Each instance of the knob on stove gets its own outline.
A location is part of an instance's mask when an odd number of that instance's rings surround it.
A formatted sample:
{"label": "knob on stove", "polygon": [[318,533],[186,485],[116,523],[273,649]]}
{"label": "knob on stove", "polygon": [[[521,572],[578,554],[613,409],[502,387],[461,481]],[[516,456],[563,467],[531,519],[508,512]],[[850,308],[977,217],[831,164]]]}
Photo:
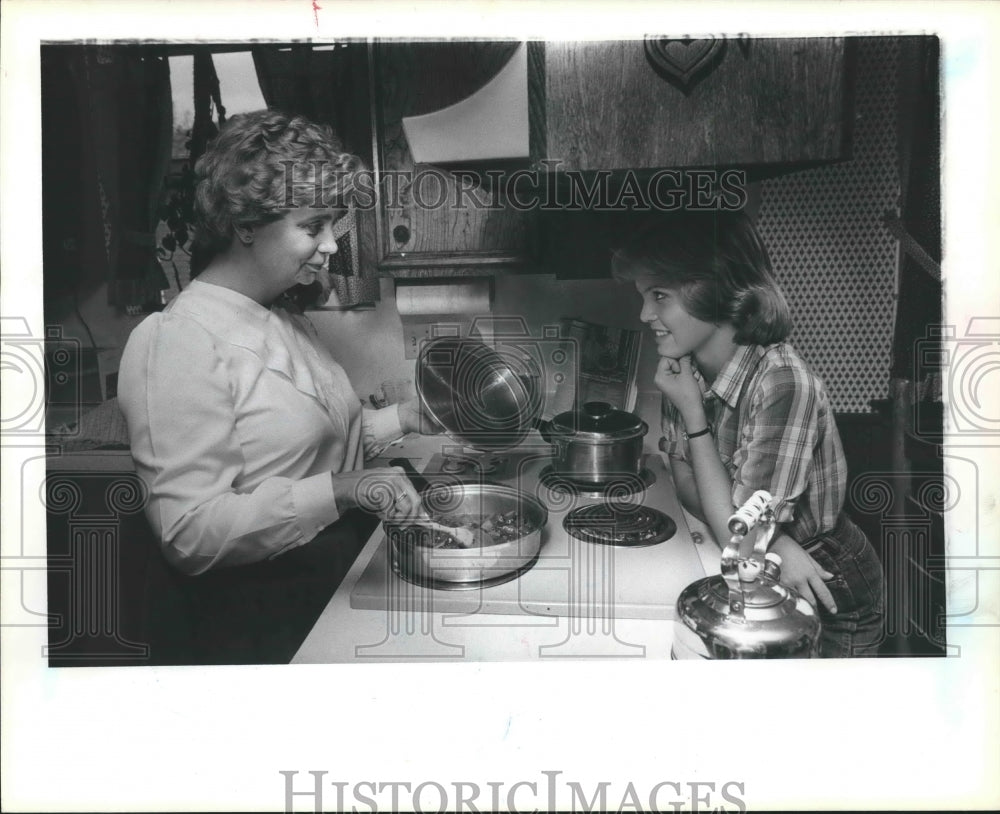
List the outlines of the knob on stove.
{"label": "knob on stove", "polygon": [[456,474],[466,471],[469,467],[469,463],[468,459],[455,456],[446,456],[443,461],[441,467],[442,471],[451,474]]}
{"label": "knob on stove", "polygon": [[505,463],[505,459],[495,454],[491,454],[481,459],[481,469],[484,474],[493,474]]}

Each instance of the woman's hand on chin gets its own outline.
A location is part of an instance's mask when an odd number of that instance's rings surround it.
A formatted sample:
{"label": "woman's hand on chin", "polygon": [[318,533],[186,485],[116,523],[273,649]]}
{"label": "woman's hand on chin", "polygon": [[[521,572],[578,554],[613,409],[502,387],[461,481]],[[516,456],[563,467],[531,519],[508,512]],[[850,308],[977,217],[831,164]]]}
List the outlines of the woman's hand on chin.
{"label": "woman's hand on chin", "polygon": [[[685,356],[678,359],[661,356],[654,379],[654,383],[679,411],[687,424],[687,418],[704,414],[702,387],[694,376],[690,356]],[[688,431],[697,431],[700,427],[689,427]]]}
{"label": "woman's hand on chin", "polygon": [[423,410],[418,395],[399,403],[398,408],[401,427],[404,433],[414,432],[431,435],[441,433],[444,429]]}

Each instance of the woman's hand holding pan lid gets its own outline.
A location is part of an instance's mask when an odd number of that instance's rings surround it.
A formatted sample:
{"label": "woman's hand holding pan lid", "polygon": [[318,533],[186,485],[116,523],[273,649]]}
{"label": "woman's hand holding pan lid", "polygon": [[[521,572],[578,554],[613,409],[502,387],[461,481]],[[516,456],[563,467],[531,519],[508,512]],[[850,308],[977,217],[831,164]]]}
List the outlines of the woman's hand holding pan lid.
{"label": "woman's hand holding pan lid", "polygon": [[423,409],[418,395],[404,401],[399,402],[399,416],[401,427],[404,433],[415,432],[426,435],[440,434],[444,429]]}

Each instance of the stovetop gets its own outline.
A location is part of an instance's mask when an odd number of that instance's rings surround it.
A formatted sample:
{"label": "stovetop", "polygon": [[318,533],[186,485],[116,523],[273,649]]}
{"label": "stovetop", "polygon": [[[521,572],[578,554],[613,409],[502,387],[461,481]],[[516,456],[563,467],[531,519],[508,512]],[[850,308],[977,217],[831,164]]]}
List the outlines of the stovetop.
{"label": "stovetop", "polygon": [[352,591],[349,599],[353,608],[473,613],[584,617],[673,619],[675,600],[685,586],[706,575],[689,533],[669,475],[659,455],[648,455],[643,461],[650,485],[638,494],[618,495],[617,499],[663,512],[677,531],[654,544],[622,546],[578,539],[564,529],[564,518],[575,509],[606,504],[601,496],[547,487],[539,476],[551,462],[550,446],[522,447],[499,453],[470,453],[460,447],[444,447],[428,461],[422,472],[429,481],[483,481],[510,485],[538,498],[550,512],[537,562],[518,578],[501,584],[461,591],[447,591],[408,582],[392,571],[384,537]]}

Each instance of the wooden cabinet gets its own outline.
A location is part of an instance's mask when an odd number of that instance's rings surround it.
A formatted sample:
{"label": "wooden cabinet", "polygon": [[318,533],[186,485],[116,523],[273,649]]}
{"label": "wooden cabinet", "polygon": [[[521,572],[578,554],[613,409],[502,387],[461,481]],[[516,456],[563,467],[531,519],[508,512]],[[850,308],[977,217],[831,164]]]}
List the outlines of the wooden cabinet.
{"label": "wooden cabinet", "polygon": [[[607,275],[608,236],[615,237],[633,218],[630,212],[579,211],[609,209],[628,169],[645,176],[667,169],[686,172],[685,178],[656,187],[659,191],[704,184],[692,173],[723,168],[746,169],[748,180],[847,157],[849,142],[848,42],[841,38],[731,40],[646,40],[527,43],[527,96],[530,157],[522,162],[464,167],[415,163],[404,132],[403,119],[443,110],[488,86],[522,45],[516,42],[374,42],[370,47],[369,79],[373,112],[373,158],[377,195],[372,253],[379,273],[400,276],[488,274],[504,268],[555,273],[563,278]],[[614,175],[601,203],[588,206],[552,205],[567,177],[554,170],[580,171],[584,177],[606,170]],[[696,52],[702,57],[694,70],[671,76],[671,61]],[[480,180],[492,177],[490,184],[470,185],[460,169],[472,169]],[[516,171],[526,183],[517,188],[508,182]]]}
{"label": "wooden cabinet", "polygon": [[[402,118],[437,111],[463,99],[483,87],[509,60],[520,43],[511,42],[378,42],[372,43],[370,79],[374,115],[373,156],[378,194],[375,244],[378,272],[395,276],[430,276],[490,273],[501,267],[517,267],[529,260],[532,249],[532,214],[509,206],[502,182],[493,187],[471,186],[450,168],[415,163],[403,131]],[[475,170],[485,177],[485,167],[478,166]],[[492,167],[506,172],[510,167]]]}
{"label": "wooden cabinet", "polygon": [[530,43],[529,50],[529,95],[531,159],[560,160],[564,170],[606,170],[669,167],[749,166],[833,161],[844,157],[846,148],[845,103],[847,94],[845,40],[841,38],[700,40],[644,40]]}

